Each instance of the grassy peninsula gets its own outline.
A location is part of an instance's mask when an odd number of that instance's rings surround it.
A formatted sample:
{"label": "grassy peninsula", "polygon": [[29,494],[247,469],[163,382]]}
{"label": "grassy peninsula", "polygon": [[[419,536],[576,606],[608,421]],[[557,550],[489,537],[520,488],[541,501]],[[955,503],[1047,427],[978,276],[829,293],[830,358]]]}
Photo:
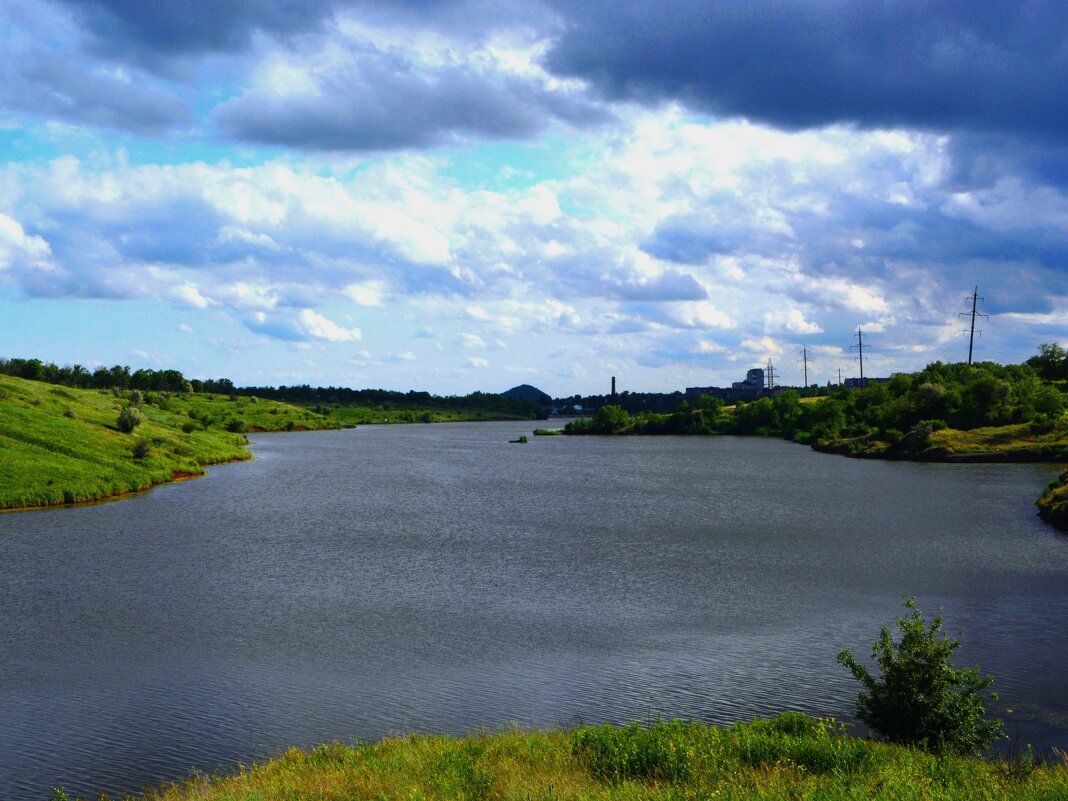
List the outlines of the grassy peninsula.
{"label": "grassy peninsula", "polygon": [[[336,422],[306,409],[254,398],[178,392],[99,389],[83,389],[0,375],[0,510],[94,501],[146,489],[158,483],[199,475],[206,465],[250,458],[244,432],[339,427]],[[118,428],[118,417],[124,408],[134,405],[143,421],[127,434]]]}
{"label": "grassy peninsula", "polygon": [[353,427],[360,424],[536,419],[540,410],[536,404],[503,395],[475,392],[465,396],[441,397],[429,393],[331,387],[237,387],[228,379],[188,379],[176,370],[131,369],[120,365],[89,370],[79,365],[61,366],[36,359],[0,359],[0,510],[96,501],[148,488],[155,484],[202,474],[205,465],[249,458],[245,432],[309,430]]}
{"label": "grassy peninsula", "polygon": [[725,727],[675,721],[644,727],[585,727],[570,731],[511,731],[460,738],[416,735],[351,746],[333,744],[306,751],[291,749],[270,762],[243,769],[231,776],[198,776],[187,782],[150,791],[147,798],[159,801],[266,801],[300,798],[345,801],[360,799],[494,799],[524,801],[531,799],[759,799],[965,799],[1051,801],[1068,797],[1068,766],[1059,755],[1050,764],[1036,765],[1030,760],[981,760],[930,754],[921,750],[858,739],[845,734],[833,721],[817,720],[798,713],[785,713],[777,718]]}

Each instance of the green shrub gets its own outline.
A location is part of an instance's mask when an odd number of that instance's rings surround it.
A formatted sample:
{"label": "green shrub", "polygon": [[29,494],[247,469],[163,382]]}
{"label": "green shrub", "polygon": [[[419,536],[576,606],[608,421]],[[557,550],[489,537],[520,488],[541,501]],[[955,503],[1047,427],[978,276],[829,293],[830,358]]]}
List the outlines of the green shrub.
{"label": "green shrub", "polygon": [[140,409],[133,405],[128,405],[121,410],[118,416],[116,424],[117,428],[124,433],[130,433],[138,426],[144,422],[144,417]]}
{"label": "green shrub", "polygon": [[927,626],[913,598],[903,599],[907,612],[896,621],[902,640],[894,642],[890,627],[882,626],[880,638],[873,643],[872,656],[883,675],[875,677],[845,649],[837,657],[864,686],[857,699],[857,717],[890,742],[920,747],[936,753],[978,754],[1004,735],[1001,720],[985,720],[985,697],[994,677],[983,677],[977,668],[956,669],[951,659],[961,641],[943,635],[943,617],[938,613]]}
{"label": "green shrub", "polygon": [[226,424],[225,428],[228,432],[235,433],[246,433],[248,430],[248,425],[244,420],[237,418],[231,418]]}
{"label": "green shrub", "polygon": [[132,453],[134,459],[139,460],[147,459],[151,453],[151,449],[149,443],[145,440],[140,440],[133,446]]}

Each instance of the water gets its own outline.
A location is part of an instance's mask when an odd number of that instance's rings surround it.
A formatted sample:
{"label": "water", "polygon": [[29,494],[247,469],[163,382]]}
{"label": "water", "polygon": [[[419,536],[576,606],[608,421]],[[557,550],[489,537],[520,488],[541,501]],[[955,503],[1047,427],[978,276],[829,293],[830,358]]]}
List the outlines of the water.
{"label": "water", "polygon": [[54,784],[91,798],[101,789],[113,794],[270,757],[291,746],[415,731],[464,733],[480,727],[564,725],[675,716],[721,723],[792,709],[849,719],[858,687],[834,657],[843,646],[866,656],[871,635],[900,612],[899,593],[915,594],[925,611],[944,607],[950,630],[964,632],[961,661],[995,673],[1010,731],[1039,748],[1068,745],[1068,539],[1037,520],[1032,501],[1057,470],[1049,465],[933,465],[847,460],[776,440],[729,438],[532,438],[529,445],[505,444],[532,426],[521,423],[414,426],[254,436],[255,462],[215,467],[207,477],[98,506],[0,515],[0,799],[47,799]]}

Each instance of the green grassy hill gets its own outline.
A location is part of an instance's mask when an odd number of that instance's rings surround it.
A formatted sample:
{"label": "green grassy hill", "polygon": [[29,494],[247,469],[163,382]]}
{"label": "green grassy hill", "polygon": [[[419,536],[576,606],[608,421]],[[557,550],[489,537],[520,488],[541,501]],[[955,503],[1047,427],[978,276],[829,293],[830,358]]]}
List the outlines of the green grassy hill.
{"label": "green grassy hill", "polygon": [[201,474],[205,465],[250,458],[243,431],[334,428],[339,425],[311,411],[273,402],[213,395],[145,393],[140,407],[145,421],[130,433],[121,433],[116,424],[120,410],[131,402],[132,393],[72,388],[0,375],[0,510],[98,500],[148,488],[154,484]]}
{"label": "green grassy hill", "polygon": [[817,799],[847,801],[859,799],[1059,801],[1068,797],[1068,767],[1060,754],[1057,764],[1037,766],[1029,760],[981,760],[946,756],[849,737],[832,723],[789,712],[776,718],[722,728],[697,723],[669,722],[647,727],[584,727],[573,731],[507,732],[459,738],[415,735],[353,746],[327,745],[308,752],[293,749],[265,764],[248,768],[231,777],[203,776],[147,794],[158,801],[264,801],[298,799],[353,801],[360,799],[453,799],[519,801],[561,799],[640,801],[648,799]]}

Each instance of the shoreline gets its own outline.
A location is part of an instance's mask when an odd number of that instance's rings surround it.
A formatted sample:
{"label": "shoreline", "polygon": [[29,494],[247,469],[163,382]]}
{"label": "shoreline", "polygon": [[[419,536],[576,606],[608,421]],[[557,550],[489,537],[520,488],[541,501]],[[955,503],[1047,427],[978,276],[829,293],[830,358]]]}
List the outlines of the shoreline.
{"label": "shoreline", "polygon": [[[28,505],[14,505],[0,507],[0,514],[51,510],[61,508],[75,508],[98,505],[123,500],[132,496],[143,494],[161,486],[189,481],[206,476],[207,471],[203,469],[197,473],[173,469],[171,477],[160,481],[155,481],[134,489],[129,489],[114,493],[104,493],[87,499]],[[254,460],[255,456],[246,451],[248,455],[203,463],[200,467],[205,468],[218,465],[239,463]]]}

